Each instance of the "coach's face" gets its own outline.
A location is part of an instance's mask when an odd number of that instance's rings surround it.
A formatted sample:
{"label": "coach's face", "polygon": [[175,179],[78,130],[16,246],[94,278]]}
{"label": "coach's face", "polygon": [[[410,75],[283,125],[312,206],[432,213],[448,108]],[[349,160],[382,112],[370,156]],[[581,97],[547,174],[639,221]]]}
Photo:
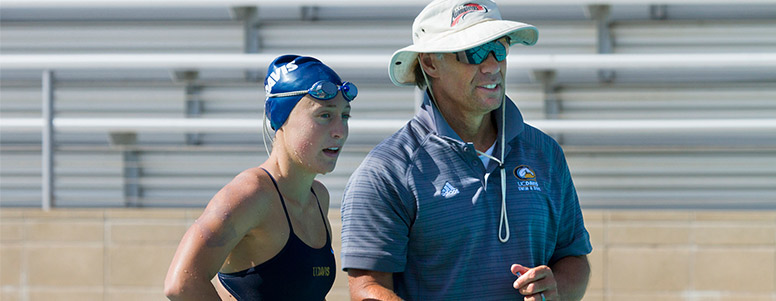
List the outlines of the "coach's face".
{"label": "coach's face", "polygon": [[[455,53],[443,53],[440,58],[437,54],[422,54],[421,59],[431,60],[434,65],[428,73],[433,79],[432,88],[439,101],[454,105],[462,113],[486,114],[498,108],[505,94],[506,59],[499,62],[492,53],[488,54],[487,58],[479,64],[470,64],[464,60],[459,62]],[[499,40],[508,47],[506,39]]]}

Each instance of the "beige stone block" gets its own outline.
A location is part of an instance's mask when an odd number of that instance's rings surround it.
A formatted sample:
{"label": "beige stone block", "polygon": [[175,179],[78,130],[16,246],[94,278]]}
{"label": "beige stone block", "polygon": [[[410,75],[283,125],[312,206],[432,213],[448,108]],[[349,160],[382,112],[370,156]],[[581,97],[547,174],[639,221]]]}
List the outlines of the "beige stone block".
{"label": "beige stone block", "polygon": [[694,214],[692,211],[682,211],[678,210],[666,211],[633,210],[619,210],[617,211],[609,211],[608,216],[608,221],[692,221]]}
{"label": "beige stone block", "polygon": [[775,273],[774,260],[776,253],[773,248],[754,249],[740,248],[725,248],[723,249],[701,249],[694,254],[693,275],[696,289],[703,291],[732,291],[745,293],[760,292],[774,292]]}
{"label": "beige stone block", "polygon": [[741,292],[740,293],[736,292],[708,291],[700,291],[696,290],[683,293],[684,300],[701,301],[767,301],[765,300],[771,301],[771,297],[770,294]]}
{"label": "beige stone block", "polygon": [[110,290],[106,295],[105,301],[125,301],[148,300],[167,300],[162,288],[152,290],[145,290],[141,291],[137,289],[120,289],[122,290],[114,289]]}
{"label": "beige stone block", "polygon": [[120,244],[133,243],[160,243],[173,244],[177,246],[187,229],[187,225],[180,223],[175,224],[169,223],[152,222],[142,223],[125,223],[117,222],[110,225],[110,232],[111,242]]}
{"label": "beige stone block", "polygon": [[337,223],[341,224],[341,211],[337,208],[332,208],[328,210],[327,216],[331,224],[332,223]]}
{"label": "beige stone block", "polygon": [[636,248],[612,247],[607,250],[608,254],[608,261],[606,265],[606,278],[610,291],[614,293],[637,292],[670,292],[686,290],[689,284],[689,271],[690,253],[688,249],[678,248]]}
{"label": "beige stone block", "polygon": [[657,223],[651,223],[635,222],[633,223],[611,223],[606,231],[606,240],[609,245],[626,244],[640,244],[663,245],[685,245],[689,244],[690,238],[690,230],[689,225],[683,225],[672,223],[669,225],[664,225]]}
{"label": "beige stone block", "polygon": [[603,225],[599,224],[586,224],[586,228],[590,236],[590,240],[592,245],[594,249],[598,247],[602,247],[605,246],[604,229]]}
{"label": "beige stone block", "polygon": [[4,208],[0,207],[0,221],[4,220],[7,218],[22,218],[24,215],[24,211],[28,209],[7,208]]}
{"label": "beige stone block", "polygon": [[605,258],[607,252],[605,248],[600,248],[596,249],[594,248],[593,252],[587,256],[590,264],[591,273],[588,285],[588,290],[604,290],[604,284]]}
{"label": "beige stone block", "polygon": [[[335,293],[338,295],[349,295],[348,277],[347,273],[341,270],[341,266],[339,263],[340,259],[337,256],[337,271],[335,281],[332,287],[330,294]],[[335,254],[338,256],[340,254]],[[334,300],[339,300],[338,298]]]}
{"label": "beige stone block", "polygon": [[[723,301],[769,301],[776,300],[776,296],[772,298],[771,294],[763,294],[741,293],[728,293],[723,294],[718,300]],[[697,298],[694,300],[709,300],[707,299]]]}
{"label": "beige stone block", "polygon": [[186,209],[186,215],[185,219],[191,223],[192,222],[200,216],[201,216],[204,211],[204,208],[197,208],[193,209]]}
{"label": "beige stone block", "polygon": [[45,218],[49,219],[58,218],[66,218],[89,219],[97,219],[102,220],[104,217],[104,213],[103,209],[96,208],[92,209],[83,209],[61,208],[58,208],[47,211],[41,209],[27,210],[24,211],[24,218]]}
{"label": "beige stone block", "polygon": [[69,289],[54,290],[50,289],[31,289],[29,292],[29,301],[48,301],[52,300],[63,301],[72,301],[95,300],[103,300],[103,294],[101,290],[94,290],[84,291],[74,290],[69,288]]}
{"label": "beige stone block", "polygon": [[2,246],[0,249],[0,287],[13,286],[19,286],[21,282],[22,268],[21,270],[22,247],[14,247]]}
{"label": "beige stone block", "polygon": [[327,294],[326,299],[327,300],[350,300],[350,295],[348,290],[346,289],[336,289],[332,288],[332,290]]}
{"label": "beige stone block", "polygon": [[9,289],[10,290],[3,289],[0,293],[0,300],[7,301],[16,301],[21,300],[21,291],[17,290],[13,290]]}
{"label": "beige stone block", "polygon": [[724,297],[721,301],[771,301],[776,300],[776,297],[772,297],[771,295],[763,294],[759,295],[736,295]]}
{"label": "beige stone block", "polygon": [[71,241],[94,242],[100,242],[104,240],[104,226],[102,222],[81,221],[66,219],[57,219],[52,221],[37,220],[26,224],[27,239],[30,241]]}
{"label": "beige stone block", "polygon": [[732,292],[710,291],[694,291],[687,294],[687,300],[694,300],[713,301],[772,301],[770,294],[766,294],[760,293],[760,294],[744,292]]}
{"label": "beige stone block", "polygon": [[167,271],[176,250],[178,246],[167,245],[163,246],[151,245],[142,245],[138,246],[127,246],[113,247],[109,248],[109,284],[113,286],[149,286],[162,288]]}
{"label": "beige stone block", "polygon": [[587,223],[592,223],[599,222],[599,223],[604,221],[607,212],[602,210],[595,210],[589,209],[591,210],[582,210],[583,218],[586,224]]}
{"label": "beige stone block", "polygon": [[603,291],[597,291],[588,289],[582,300],[583,301],[604,301],[605,297]]}
{"label": "beige stone block", "polygon": [[26,259],[28,278],[28,283],[33,286],[37,285],[44,286],[103,286],[103,279],[104,263],[102,246],[60,246],[52,245],[50,246],[42,246],[28,247],[28,255]]}
{"label": "beige stone block", "polygon": [[680,293],[660,293],[615,293],[608,295],[605,300],[616,301],[678,301],[691,300],[693,299],[688,299]]}
{"label": "beige stone block", "polygon": [[23,223],[21,219],[4,219],[0,224],[0,241],[4,242],[19,241],[23,240]]}
{"label": "beige stone block", "polygon": [[752,225],[744,223],[740,223],[737,225],[724,225],[704,224],[696,225],[694,231],[695,243],[699,245],[708,245],[749,246],[757,245],[770,246],[776,245],[776,228],[772,225],[767,226],[759,225]]}
{"label": "beige stone block", "polygon": [[776,211],[771,211],[766,210],[762,211],[697,211],[695,214],[695,221],[732,221],[755,222],[769,222],[771,223],[776,222]]}
{"label": "beige stone block", "polygon": [[169,219],[182,220],[186,219],[188,209],[177,208],[165,209],[158,209],[144,208],[140,209],[136,208],[113,208],[111,209],[106,209],[105,213],[106,219],[141,219],[145,220],[150,219]]}

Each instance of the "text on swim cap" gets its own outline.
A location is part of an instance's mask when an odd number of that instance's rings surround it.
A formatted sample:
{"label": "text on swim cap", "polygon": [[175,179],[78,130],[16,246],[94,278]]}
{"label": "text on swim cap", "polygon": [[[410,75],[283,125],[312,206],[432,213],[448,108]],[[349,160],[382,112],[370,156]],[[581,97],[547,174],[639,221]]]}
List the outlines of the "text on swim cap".
{"label": "text on swim cap", "polygon": [[277,82],[280,78],[281,74],[286,74],[297,69],[298,67],[293,60],[290,62],[281,66],[276,69],[268,76],[266,85],[265,86],[265,91],[267,94],[271,93],[272,88]]}

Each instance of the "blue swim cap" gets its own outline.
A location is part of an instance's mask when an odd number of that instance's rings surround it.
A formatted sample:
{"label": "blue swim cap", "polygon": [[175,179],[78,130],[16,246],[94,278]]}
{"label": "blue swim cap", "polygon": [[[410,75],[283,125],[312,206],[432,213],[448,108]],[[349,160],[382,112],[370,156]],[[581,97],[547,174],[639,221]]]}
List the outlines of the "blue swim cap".
{"label": "blue swim cap", "polygon": [[[308,90],[317,82],[321,80],[326,80],[338,85],[343,84],[339,76],[330,68],[317,59],[312,57],[293,55],[284,55],[277,58],[270,64],[264,82],[266,94],[273,94],[296,91]],[[272,129],[276,131],[284,124],[293,109],[298,102],[304,95],[299,95],[280,97],[267,97],[265,100],[265,113],[270,122]]]}

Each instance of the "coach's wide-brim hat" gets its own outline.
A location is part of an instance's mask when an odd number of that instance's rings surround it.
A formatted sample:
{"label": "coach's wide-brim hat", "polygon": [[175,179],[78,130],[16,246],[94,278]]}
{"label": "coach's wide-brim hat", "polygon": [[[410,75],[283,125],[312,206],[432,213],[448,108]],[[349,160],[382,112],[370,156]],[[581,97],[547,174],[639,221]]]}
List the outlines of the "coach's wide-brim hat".
{"label": "coach's wide-brim hat", "polygon": [[392,81],[396,86],[414,85],[415,81],[413,69],[417,62],[417,53],[441,53],[462,51],[491,41],[504,36],[510,36],[510,46],[518,43],[530,46],[536,43],[538,36],[538,30],[532,25],[514,21],[502,20],[498,7],[492,0],[435,0],[426,6],[415,19],[412,29],[413,35],[413,44],[397,51],[393,54],[389,68],[389,74]]}

